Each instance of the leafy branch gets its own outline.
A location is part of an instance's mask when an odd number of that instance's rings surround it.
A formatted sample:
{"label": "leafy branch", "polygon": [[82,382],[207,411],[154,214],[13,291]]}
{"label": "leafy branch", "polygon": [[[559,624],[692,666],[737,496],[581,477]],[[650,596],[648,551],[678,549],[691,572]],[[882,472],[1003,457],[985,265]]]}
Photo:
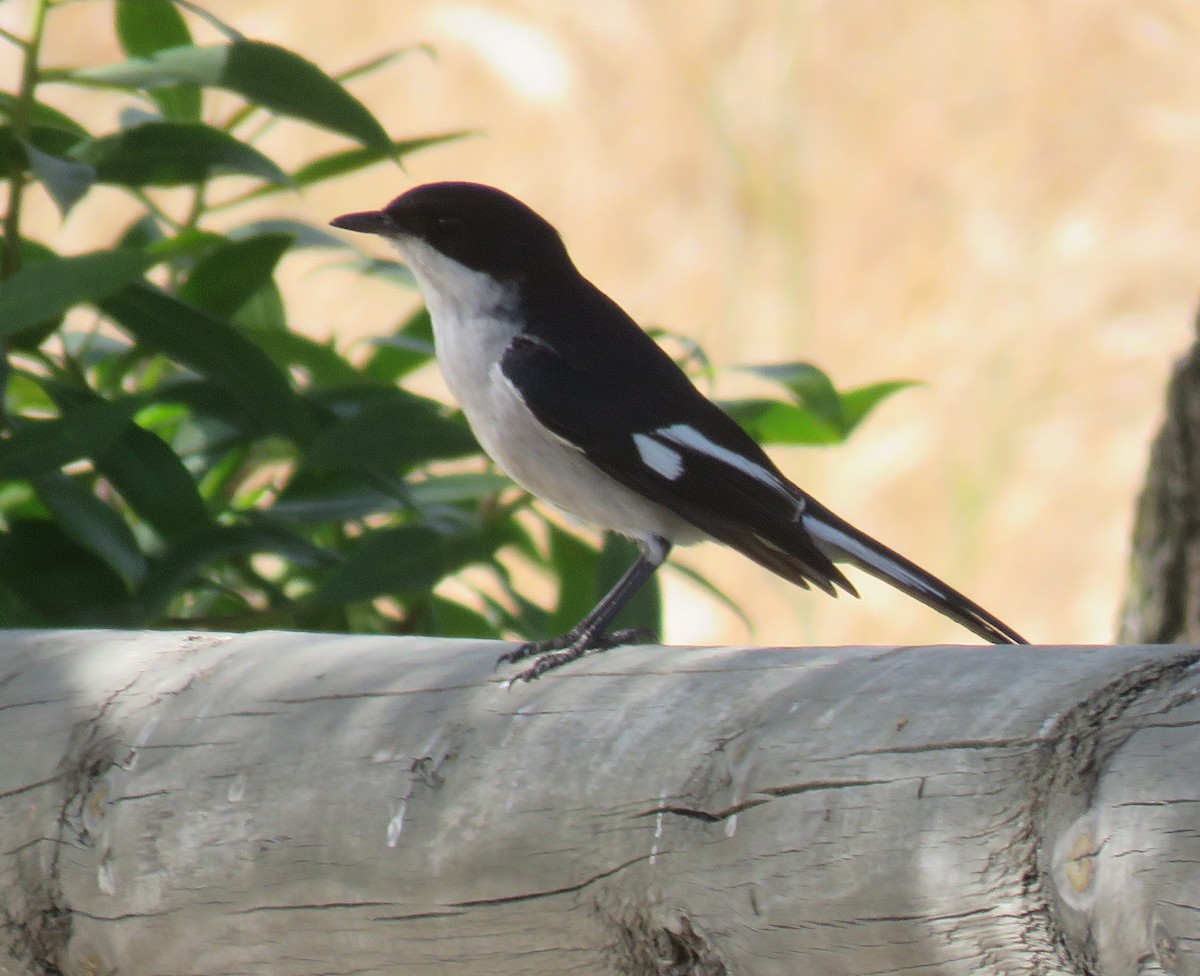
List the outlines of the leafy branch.
{"label": "leafy branch", "polygon": [[[276,282],[277,269],[303,248],[333,251],[333,261],[411,291],[411,276],[396,262],[368,257],[345,240],[284,211],[270,221],[243,217],[244,204],[288,200],[298,191],[461,138],[468,133],[390,134],[346,85],[395,64],[407,51],[390,52],[335,75],[281,45],[249,38],[196,4],[182,0],[108,0],[125,61],[88,69],[42,66],[42,44],[62,0],[34,0],[26,36],[0,29],[0,41],[22,52],[17,90],[0,93],[0,174],[8,184],[0,283],[0,626],[182,626],[239,629],[262,627],[539,637],[558,632],[589,608],[630,559],[621,539],[595,545],[548,519],[487,462],[458,411],[401,385],[433,361],[429,316],[420,310],[368,345],[317,342],[290,329],[288,299]],[[761,440],[782,444],[839,442],[903,382],[838,392],[819,369],[795,364],[756,369],[785,395],[727,405]],[[22,200],[34,189],[48,194],[63,220],[99,186],[125,194],[137,213],[104,250],[66,255],[25,234]],[[121,112],[117,129],[101,133],[41,98],[50,85],[104,92]],[[291,165],[262,149],[262,135],[277,125],[302,125],[334,134],[341,146]],[[557,599],[547,608],[524,595],[522,564],[558,581]],[[657,626],[661,599],[652,587],[622,625]],[[205,105],[217,90],[238,104],[215,124]],[[217,29],[221,43],[196,45],[190,25],[198,18]],[[708,370],[702,351],[692,349],[687,359]]]}

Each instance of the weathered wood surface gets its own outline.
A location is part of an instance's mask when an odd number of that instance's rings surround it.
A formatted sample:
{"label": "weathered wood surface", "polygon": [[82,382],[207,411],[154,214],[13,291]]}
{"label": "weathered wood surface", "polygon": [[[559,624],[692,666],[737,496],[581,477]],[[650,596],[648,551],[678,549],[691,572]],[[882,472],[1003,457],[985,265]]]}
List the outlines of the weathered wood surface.
{"label": "weathered wood surface", "polygon": [[4,973],[123,974],[572,974],[1173,973],[1200,973],[1200,652],[1194,648],[618,649],[509,690],[492,670],[497,644],[267,633],[242,636],[38,632],[0,635],[0,860]]}

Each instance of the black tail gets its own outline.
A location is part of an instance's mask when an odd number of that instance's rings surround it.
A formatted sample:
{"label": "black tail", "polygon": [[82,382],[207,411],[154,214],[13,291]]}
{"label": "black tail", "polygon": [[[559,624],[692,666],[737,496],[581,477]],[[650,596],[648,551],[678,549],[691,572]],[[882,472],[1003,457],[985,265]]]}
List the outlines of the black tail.
{"label": "black tail", "polygon": [[810,504],[802,519],[804,527],[833,560],[843,560],[884,581],[958,623],[981,638],[995,644],[1028,644],[1020,634],[962,594],[899,554],[868,536],[822,507]]}

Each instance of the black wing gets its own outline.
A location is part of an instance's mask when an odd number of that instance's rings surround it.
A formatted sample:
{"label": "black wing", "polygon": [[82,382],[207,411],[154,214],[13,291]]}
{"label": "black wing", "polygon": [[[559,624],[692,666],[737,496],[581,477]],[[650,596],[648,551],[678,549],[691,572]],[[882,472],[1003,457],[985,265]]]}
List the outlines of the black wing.
{"label": "black wing", "polygon": [[[698,391],[677,365],[631,320],[627,326],[567,342],[565,354],[557,337],[553,346],[533,333],[516,336],[501,359],[500,369],[541,424],[582,451],[591,462],[621,484],[667,508],[712,537],[737,550],[791,582],[807,587],[810,583],[834,595],[837,587],[856,595],[852,585],[813,540],[801,521],[806,509],[817,504],[787,480],[750,436]],[[611,339],[603,349],[597,340]]]}

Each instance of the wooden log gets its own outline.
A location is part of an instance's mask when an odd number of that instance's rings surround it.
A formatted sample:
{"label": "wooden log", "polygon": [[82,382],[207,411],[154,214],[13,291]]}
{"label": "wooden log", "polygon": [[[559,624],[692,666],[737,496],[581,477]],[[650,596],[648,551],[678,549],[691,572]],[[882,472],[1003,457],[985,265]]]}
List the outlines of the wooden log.
{"label": "wooden log", "polygon": [[12,632],[0,636],[0,858],[4,973],[121,974],[759,974],[1200,973],[1200,651],[1193,647],[721,649],[624,648],[588,658],[531,684],[503,688],[495,643],[268,633],[241,636],[113,632]]}

